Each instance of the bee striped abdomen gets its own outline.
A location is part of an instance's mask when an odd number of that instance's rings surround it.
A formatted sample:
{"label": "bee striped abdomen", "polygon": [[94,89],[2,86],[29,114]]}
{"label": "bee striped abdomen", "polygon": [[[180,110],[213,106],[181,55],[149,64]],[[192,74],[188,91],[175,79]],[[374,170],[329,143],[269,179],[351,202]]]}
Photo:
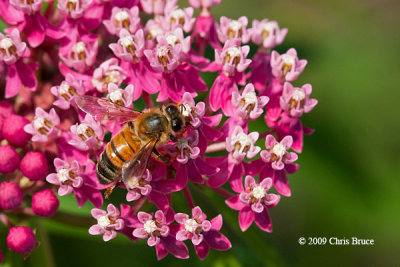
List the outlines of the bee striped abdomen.
{"label": "bee striped abdomen", "polygon": [[128,126],[126,126],[116,135],[115,135],[107,145],[101,156],[96,168],[99,181],[103,184],[107,184],[111,183],[121,176],[121,170],[124,163],[132,158],[135,154],[141,147],[141,141],[134,136]]}

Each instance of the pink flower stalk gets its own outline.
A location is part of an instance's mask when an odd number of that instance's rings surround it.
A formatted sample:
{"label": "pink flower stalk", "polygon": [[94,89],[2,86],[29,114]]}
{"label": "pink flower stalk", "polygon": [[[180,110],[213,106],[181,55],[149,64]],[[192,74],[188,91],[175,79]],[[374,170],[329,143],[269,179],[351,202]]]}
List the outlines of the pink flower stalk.
{"label": "pink flower stalk", "polygon": [[109,32],[114,35],[119,35],[121,30],[121,29],[125,29],[132,34],[136,33],[140,26],[139,8],[137,6],[133,6],[131,9],[126,8],[122,8],[116,7],[112,8],[112,12],[111,16],[109,20],[104,20],[103,23]]}
{"label": "pink flower stalk", "polygon": [[271,177],[273,182],[274,186],[279,193],[285,196],[290,196],[291,192],[286,175],[286,173],[293,173],[297,171],[298,165],[293,163],[298,157],[296,153],[287,151],[291,148],[293,142],[293,138],[291,136],[287,136],[279,142],[271,135],[267,135],[265,143],[266,150],[261,151],[260,155],[263,162],[268,164],[264,164],[260,171],[260,181],[267,177]]}
{"label": "pink flower stalk", "polygon": [[9,98],[13,97],[18,94],[19,90],[22,85],[32,91],[36,91],[37,81],[34,72],[36,68],[36,64],[25,64],[22,58],[26,58],[30,55],[30,51],[27,47],[26,43],[21,41],[20,37],[20,33],[17,29],[13,29],[7,37],[0,33],[0,62],[4,62],[7,67],[7,81],[5,91],[5,97]]}
{"label": "pink flower stalk", "polygon": [[297,79],[299,75],[303,72],[304,69],[307,64],[307,60],[299,60],[296,50],[294,48],[290,48],[285,54],[279,55],[279,53],[275,51],[272,51],[271,56],[271,60],[272,74],[278,79],[282,82],[287,81],[291,82]]}
{"label": "pink flower stalk", "polygon": [[92,235],[103,235],[103,240],[106,242],[116,237],[118,231],[122,230],[125,226],[124,219],[119,218],[120,214],[119,210],[112,204],[107,205],[107,211],[95,208],[91,210],[92,216],[97,220],[97,224],[93,225],[89,229],[89,233]]}
{"label": "pink flower stalk", "polygon": [[256,120],[262,114],[264,110],[264,106],[268,103],[269,99],[267,96],[257,96],[253,84],[249,83],[245,87],[240,96],[238,92],[232,92],[232,103],[237,109],[236,115],[241,118],[247,120],[247,119],[252,120]]}
{"label": "pink flower stalk", "polygon": [[237,92],[238,90],[236,83],[242,84],[245,83],[243,73],[251,63],[251,60],[246,58],[250,50],[249,46],[237,47],[234,41],[228,40],[225,44],[222,51],[215,50],[215,63],[222,66],[222,70],[210,90],[210,105],[213,111],[217,111],[221,107],[225,115],[232,115],[233,113],[232,96],[233,92]]}
{"label": "pink flower stalk", "polygon": [[194,18],[193,17],[193,8],[189,7],[183,9],[171,6],[169,6],[169,8],[165,10],[165,15],[161,20],[161,24],[167,32],[168,31],[173,31],[178,28],[182,29],[185,33],[189,33],[192,29],[194,25],[196,19]]}
{"label": "pink flower stalk", "polygon": [[63,14],[73,19],[75,19],[79,18],[83,16],[85,11],[87,10],[92,3],[92,0],[79,0],[81,1],[73,0],[59,0],[57,8]]}
{"label": "pink flower stalk", "polygon": [[233,20],[228,18],[224,16],[221,16],[220,20],[220,24],[217,30],[219,41],[225,44],[227,40],[231,40],[236,44],[234,45],[239,45],[242,43],[244,44],[250,41],[251,36],[247,29],[248,20],[247,17],[243,16],[241,17],[237,20]]}
{"label": "pink flower stalk", "polygon": [[172,7],[175,7],[177,3],[177,0],[140,0],[141,6],[144,12],[150,14],[155,14],[153,15],[159,16],[164,15],[164,11]]}
{"label": "pink flower stalk", "polygon": [[51,109],[49,113],[46,112],[42,109],[38,107],[35,111],[35,116],[33,120],[30,124],[25,125],[24,131],[32,135],[32,142],[47,142],[51,138],[56,138],[60,135],[60,131],[57,127],[60,123],[60,119],[55,110]]}
{"label": "pink flower stalk", "polygon": [[180,225],[179,230],[176,234],[176,239],[182,241],[189,239],[191,240],[195,248],[196,253],[202,261],[205,259],[209,252],[210,247],[219,250],[227,250],[231,248],[231,244],[229,240],[223,235],[219,232],[222,226],[222,217],[220,214],[210,221],[206,220],[206,215],[201,211],[200,207],[197,206],[192,209],[192,218],[190,219],[188,215],[183,213],[179,213],[175,214],[175,219]]}
{"label": "pink flower stalk", "polygon": [[84,72],[95,63],[97,53],[98,49],[98,36],[94,34],[88,34],[84,35],[81,35],[78,40],[70,40],[63,42],[59,51],[60,57],[66,65],[73,68],[79,72]]}
{"label": "pink flower stalk", "polygon": [[169,253],[173,254],[175,257],[179,258],[184,259],[189,257],[187,248],[185,244],[181,241],[176,240],[176,238],[170,234],[170,229],[169,224],[173,221],[173,217],[168,214],[164,214],[162,211],[158,210],[155,214],[153,220],[153,215],[148,213],[142,212],[138,212],[138,221],[136,228],[133,232],[133,236],[134,236],[140,239],[144,239],[148,237],[147,243],[150,247],[155,245],[158,259],[162,259]]}
{"label": "pink flower stalk", "polygon": [[304,85],[300,88],[294,87],[289,83],[287,82],[284,84],[282,97],[280,99],[280,103],[281,107],[288,115],[292,117],[297,118],[302,117],[303,113],[307,113],[311,111],[315,107],[318,102],[316,99],[310,99],[309,97],[312,91],[312,87],[309,83]]}
{"label": "pink flower stalk", "polygon": [[124,69],[119,66],[119,62],[117,58],[112,58],[103,62],[99,67],[94,70],[93,75],[92,84],[98,91],[102,93],[107,92],[108,85],[111,83],[115,84],[119,87],[126,78],[127,78],[127,74]]}
{"label": "pink flower stalk", "polygon": [[57,99],[53,104],[61,109],[65,110],[69,109],[71,105],[75,105],[75,104],[74,100],[76,96],[85,94],[85,89],[83,86],[82,82],[76,79],[73,75],[68,73],[65,78],[65,80],[61,82],[62,83],[58,86],[53,86],[50,90],[53,95],[57,97]]}
{"label": "pink flower stalk", "polygon": [[231,208],[239,211],[239,224],[242,231],[246,231],[251,225],[253,220],[262,231],[272,232],[272,225],[270,217],[267,211],[277,205],[280,199],[279,195],[267,193],[272,186],[272,178],[267,178],[258,184],[252,176],[246,176],[244,190],[238,195],[236,195],[226,201],[226,204]]}
{"label": "pink flower stalk", "polygon": [[94,118],[89,114],[87,114],[80,124],[76,124],[71,126],[70,130],[72,134],[71,139],[67,142],[71,145],[83,151],[92,150],[96,150],[100,149],[103,144],[102,140],[104,136],[104,131],[100,123],[94,120]]}
{"label": "pink flower stalk", "polygon": [[260,21],[254,19],[252,23],[252,27],[250,30],[251,34],[251,38],[254,43],[261,46],[266,49],[271,49],[281,44],[283,41],[288,31],[286,28],[280,30],[278,23],[275,21],[269,21],[268,19],[264,19]]}
{"label": "pink flower stalk", "polygon": [[80,164],[75,160],[69,162],[56,158],[54,161],[54,165],[57,173],[50,174],[46,177],[46,181],[59,187],[58,190],[58,195],[63,196],[72,193],[75,195],[79,207],[81,207],[89,200],[95,207],[100,208],[103,202],[103,198],[98,189],[103,187],[101,187],[98,182],[96,176],[95,164],[91,160],[87,159]]}

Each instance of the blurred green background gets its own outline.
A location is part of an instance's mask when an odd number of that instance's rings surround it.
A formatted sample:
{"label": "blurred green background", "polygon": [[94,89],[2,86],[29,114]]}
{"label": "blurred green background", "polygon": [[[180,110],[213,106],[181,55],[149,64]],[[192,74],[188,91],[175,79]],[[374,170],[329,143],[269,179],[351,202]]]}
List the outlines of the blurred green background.
{"label": "blurred green background", "polygon": [[[289,178],[293,197],[282,199],[279,205],[271,211],[274,230],[271,234],[265,233],[254,227],[242,234],[237,223],[237,213],[228,209],[219,197],[210,192],[194,195],[195,199],[201,200],[207,212],[214,215],[221,212],[224,217],[224,233],[230,237],[234,248],[227,252],[211,251],[210,256],[203,262],[199,261],[191,250],[191,260],[177,260],[171,256],[157,263],[154,249],[146,246],[144,242],[133,244],[123,236],[105,244],[101,238],[88,235],[87,229],[68,227],[48,220],[32,221],[38,230],[38,238],[43,244],[24,263],[20,256],[9,253],[13,260],[13,266],[154,266],[188,266],[310,266],[399,266],[400,232],[400,155],[400,124],[398,104],[400,100],[399,80],[400,38],[400,2],[395,0],[337,0],[333,1],[303,0],[224,0],[221,5],[213,9],[216,18],[223,15],[234,19],[246,14],[249,20],[267,18],[278,21],[281,27],[290,29],[285,41],[277,50],[283,52],[292,47],[296,48],[300,57],[309,60],[306,69],[295,84],[311,83],[314,89],[312,95],[320,102],[313,111],[303,117],[304,124],[317,130],[315,134],[305,138],[304,152],[299,156],[300,170]],[[348,238],[355,237],[375,240],[375,246],[300,246],[297,241],[301,237],[328,237]],[[92,206],[88,205],[78,211],[73,198],[63,197],[61,209],[86,215]]]}

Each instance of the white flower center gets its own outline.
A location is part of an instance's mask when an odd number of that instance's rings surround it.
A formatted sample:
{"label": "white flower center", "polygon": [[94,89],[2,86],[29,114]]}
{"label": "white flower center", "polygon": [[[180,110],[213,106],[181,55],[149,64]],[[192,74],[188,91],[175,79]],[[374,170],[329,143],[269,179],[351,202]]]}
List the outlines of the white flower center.
{"label": "white flower center", "polygon": [[191,233],[195,232],[198,226],[197,222],[193,219],[188,219],[187,221],[186,219],[184,226],[186,231],[190,232]]}
{"label": "white flower center", "polygon": [[257,199],[261,199],[265,197],[266,193],[265,194],[265,189],[261,186],[257,186],[253,188],[252,193],[253,197],[255,197]]}
{"label": "white flower center", "polygon": [[234,144],[233,145],[238,142],[241,146],[241,148],[248,147],[246,146],[251,146],[252,144],[252,142],[248,135],[244,133],[240,133],[234,140]]}
{"label": "white flower center", "polygon": [[121,78],[120,72],[115,70],[114,70],[110,72],[109,71],[108,76],[109,78],[111,83],[119,84],[118,83],[120,82]]}
{"label": "white flower center", "polygon": [[276,146],[275,144],[272,151],[276,156],[281,157],[286,153],[286,149],[281,143],[277,143]]}
{"label": "white flower center", "polygon": [[257,97],[255,93],[254,92],[250,92],[248,93],[243,96],[246,103],[247,104],[256,104],[257,102]]}
{"label": "white flower center", "polygon": [[293,55],[284,54],[283,56],[282,54],[282,59],[284,63],[285,64],[291,66],[293,66],[295,63],[295,57],[291,56]]}
{"label": "white flower center", "polygon": [[164,46],[160,46],[162,47],[158,47],[157,50],[157,56],[160,57],[166,57],[168,53],[169,49],[166,47]]}
{"label": "white flower center", "polygon": [[185,117],[189,117],[192,111],[192,108],[187,104],[182,104],[183,106],[182,111],[182,115]]}
{"label": "white flower center", "polygon": [[158,28],[160,27],[154,26],[150,28],[149,31],[151,36],[154,37],[155,37],[162,34],[163,33],[162,29]]}
{"label": "white flower center", "polygon": [[229,28],[233,31],[237,32],[238,31],[242,28],[242,24],[238,21],[236,20],[232,20],[229,24]]}
{"label": "white flower center", "polygon": [[232,47],[227,50],[228,55],[232,58],[238,58],[236,57],[240,58],[241,55],[240,50],[238,47]]}
{"label": "white flower center", "polygon": [[14,45],[13,44],[13,43],[11,39],[7,37],[5,38],[3,38],[0,42],[0,47],[6,50],[7,50]]}
{"label": "white flower center", "polygon": [[121,44],[125,47],[127,47],[131,45],[133,45],[133,40],[132,36],[128,35],[129,36],[122,37],[120,40]]}
{"label": "white flower center", "polygon": [[293,99],[296,101],[300,101],[304,100],[306,95],[305,94],[303,91],[299,90],[295,90],[293,93],[292,98]]}
{"label": "white flower center", "polygon": [[118,11],[120,12],[116,13],[115,18],[117,21],[123,21],[129,19],[129,15],[126,11],[122,10],[123,11]]}
{"label": "white flower center", "polygon": [[77,42],[74,46],[73,50],[75,51],[73,52],[79,53],[77,54],[84,52],[85,52],[85,43],[83,42]]}
{"label": "white flower center", "polygon": [[58,180],[62,183],[67,182],[65,181],[69,180],[69,170],[68,170],[64,168],[60,169],[57,173],[57,176]]}
{"label": "white flower center", "polygon": [[60,95],[67,94],[69,94],[69,84],[64,81],[64,82],[61,83],[59,87],[59,91]]}
{"label": "white flower center", "polygon": [[183,10],[182,9],[178,9],[174,11],[173,11],[171,16],[177,20],[178,22],[180,18],[184,18],[185,16],[185,14]]}
{"label": "white flower center", "polygon": [[104,228],[111,224],[110,220],[107,215],[103,215],[105,216],[102,216],[97,219],[98,225],[99,225]]}
{"label": "white flower center", "polygon": [[170,46],[173,46],[179,42],[179,40],[176,35],[172,34],[169,34],[166,38],[167,41]]}
{"label": "white flower center", "polygon": [[109,95],[110,100],[113,102],[122,101],[123,97],[123,95],[121,91],[120,90],[116,90],[116,91],[111,92]]}
{"label": "white flower center", "polygon": [[85,124],[80,124],[77,128],[77,133],[80,135],[86,135],[87,130],[90,128],[90,127]]}
{"label": "white flower center", "polygon": [[268,32],[269,33],[273,32],[274,28],[274,24],[270,22],[267,22],[262,25],[264,31]]}
{"label": "white flower center", "polygon": [[156,230],[157,230],[157,228],[156,224],[154,220],[149,220],[145,222],[143,227],[145,231],[149,234],[150,234]]}

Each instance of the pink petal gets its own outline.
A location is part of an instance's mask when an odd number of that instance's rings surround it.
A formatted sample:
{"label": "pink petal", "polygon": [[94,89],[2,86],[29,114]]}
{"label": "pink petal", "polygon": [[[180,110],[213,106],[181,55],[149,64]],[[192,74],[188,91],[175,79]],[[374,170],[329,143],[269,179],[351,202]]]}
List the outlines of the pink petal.
{"label": "pink petal", "polygon": [[116,231],[105,231],[104,235],[103,236],[103,240],[106,242],[110,240],[115,238],[117,234]]}
{"label": "pink petal", "polygon": [[291,195],[291,191],[288,182],[285,172],[285,171],[281,170],[283,171],[274,171],[273,179],[274,181],[274,185],[275,187],[278,192],[279,193],[285,196],[290,197]]}
{"label": "pink petal", "polygon": [[104,233],[105,231],[102,227],[97,224],[96,225],[92,225],[89,229],[89,234],[94,235],[100,235]]}
{"label": "pink petal", "polygon": [[17,74],[17,70],[15,65],[13,64],[9,64],[8,67],[6,82],[5,95],[6,98],[10,98],[18,94],[19,91],[21,86],[21,81],[18,75]]}
{"label": "pink petal", "polygon": [[239,211],[246,207],[247,205],[242,202],[239,197],[239,195],[236,195],[226,200],[225,203],[231,208],[235,210],[239,210]]}
{"label": "pink petal", "polygon": [[195,248],[196,253],[200,259],[200,260],[204,260],[207,256],[209,252],[209,247],[205,241],[204,241],[199,244],[200,245],[194,246]]}
{"label": "pink petal", "polygon": [[170,253],[176,257],[182,259],[184,259],[189,258],[189,254],[188,250],[186,246],[183,242],[176,240],[176,238],[170,235],[166,237],[162,237],[161,242],[168,251]]}
{"label": "pink petal", "polygon": [[239,211],[239,223],[240,227],[243,232],[247,230],[250,226],[252,223],[254,219],[254,213],[249,206],[246,206],[246,207]]}
{"label": "pink petal", "polygon": [[211,248],[222,251],[230,249],[232,246],[229,240],[224,235],[219,232],[214,230],[209,230],[211,231],[205,232],[203,233],[204,237],[204,239]]}
{"label": "pink petal", "polygon": [[222,228],[223,220],[222,215],[219,215],[217,216],[211,220],[211,229],[218,231]]}
{"label": "pink petal", "polygon": [[261,229],[268,232],[272,232],[272,225],[270,217],[266,208],[264,211],[260,213],[256,213],[254,218],[255,222],[258,226]]}

